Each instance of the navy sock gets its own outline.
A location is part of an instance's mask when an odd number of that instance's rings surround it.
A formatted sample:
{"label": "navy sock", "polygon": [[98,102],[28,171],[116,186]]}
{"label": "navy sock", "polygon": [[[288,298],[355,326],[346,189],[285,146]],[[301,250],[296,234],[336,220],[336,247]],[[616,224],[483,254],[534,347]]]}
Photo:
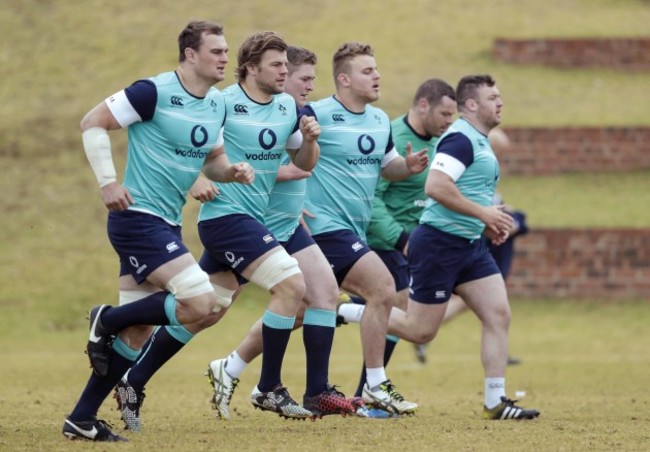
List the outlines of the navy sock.
{"label": "navy sock", "polygon": [[318,394],[327,389],[329,361],[334,335],[334,327],[304,324],[303,327],[303,342],[305,347],[307,371],[305,395],[310,397]]}
{"label": "navy sock", "polygon": [[281,372],[282,364],[295,320],[295,317],[285,317],[266,310],[262,318],[263,322],[262,332],[263,342],[263,350],[261,371],[258,389],[262,392],[268,392],[272,390],[281,383]]}
{"label": "navy sock", "polygon": [[147,383],[156,372],[186,344],[189,340],[183,341],[176,338],[170,334],[169,327],[163,326],[156,330],[144,347],[136,363],[129,372],[128,379],[129,384],[138,392],[142,391]]}
{"label": "navy sock", "polygon": [[[386,367],[392,355],[397,344],[397,340],[392,340],[387,338],[385,347],[384,356],[384,367]],[[363,388],[366,382],[367,375],[366,374],[366,366],[364,361],[358,387],[355,393],[355,396],[361,397],[362,395]]]}
{"label": "navy sock", "polygon": [[161,291],[148,296],[140,300],[120,306],[108,308],[102,315],[101,319],[105,328],[110,332],[116,333],[129,326],[136,325],[169,325],[170,321],[165,310],[165,301],[171,294],[165,291]]}
{"label": "navy sock", "polygon": [[92,373],[85,388],[82,393],[78,402],[69,417],[72,421],[79,422],[90,420],[96,416],[99,409],[104,400],[108,396],[124,374],[133,364],[133,362],[116,353],[112,353],[108,374],[103,379]]}

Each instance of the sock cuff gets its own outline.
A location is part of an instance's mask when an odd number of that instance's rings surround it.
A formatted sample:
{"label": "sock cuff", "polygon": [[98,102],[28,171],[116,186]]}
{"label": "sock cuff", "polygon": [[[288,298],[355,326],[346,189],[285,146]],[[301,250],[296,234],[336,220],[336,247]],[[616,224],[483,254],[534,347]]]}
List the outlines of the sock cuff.
{"label": "sock cuff", "polygon": [[194,335],[181,325],[176,325],[174,326],[165,326],[166,329],[170,336],[182,343],[186,344],[192,339]]}
{"label": "sock cuff", "polygon": [[305,311],[303,322],[304,325],[312,325],[317,326],[330,327],[334,328],[336,325],[336,312],[328,310],[312,308],[307,308]]}
{"label": "sock cuff", "polygon": [[112,345],[113,350],[118,354],[124,358],[130,361],[135,362],[137,359],[142,349],[134,349],[130,347],[122,340],[118,337],[116,337]]}
{"label": "sock cuff", "polygon": [[396,343],[399,342],[399,337],[398,337],[394,335],[389,334],[387,335],[386,336],[386,340],[389,341]]}
{"label": "sock cuff", "polygon": [[177,302],[173,294],[169,293],[165,299],[164,303],[164,307],[165,313],[169,321],[169,325],[175,326],[180,325],[176,317],[176,308]]}
{"label": "sock cuff", "polygon": [[293,329],[295,321],[295,317],[287,317],[279,315],[274,313],[267,309],[262,316],[263,325],[276,329]]}

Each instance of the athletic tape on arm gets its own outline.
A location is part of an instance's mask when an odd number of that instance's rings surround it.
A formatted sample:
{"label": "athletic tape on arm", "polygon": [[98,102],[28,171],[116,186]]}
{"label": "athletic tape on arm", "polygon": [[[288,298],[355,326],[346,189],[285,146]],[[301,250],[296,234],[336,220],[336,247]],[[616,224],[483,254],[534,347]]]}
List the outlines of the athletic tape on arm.
{"label": "athletic tape on arm", "polygon": [[85,152],[88,160],[94,172],[100,187],[103,187],[111,183],[116,182],[116,172],[112,157],[110,140],[107,130],[99,127],[93,127],[86,130],[82,133],[82,138]]}

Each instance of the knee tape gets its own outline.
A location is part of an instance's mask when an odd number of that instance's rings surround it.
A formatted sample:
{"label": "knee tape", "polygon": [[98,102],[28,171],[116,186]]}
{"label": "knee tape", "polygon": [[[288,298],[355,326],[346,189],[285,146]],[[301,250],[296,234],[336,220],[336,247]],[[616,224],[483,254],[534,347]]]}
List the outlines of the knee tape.
{"label": "knee tape", "polygon": [[217,297],[217,306],[213,310],[213,312],[219,312],[223,308],[228,308],[232,302],[233,295],[236,291],[227,289],[215,284],[212,284],[212,287]]}
{"label": "knee tape", "polygon": [[178,299],[189,299],[203,294],[212,292],[213,288],[206,273],[200,268],[198,264],[193,264],[170,279],[166,287],[166,289]]}
{"label": "knee tape", "polygon": [[255,270],[251,276],[251,281],[269,290],[273,287],[291,276],[301,273],[296,259],[292,257],[283,249],[272,254]]}

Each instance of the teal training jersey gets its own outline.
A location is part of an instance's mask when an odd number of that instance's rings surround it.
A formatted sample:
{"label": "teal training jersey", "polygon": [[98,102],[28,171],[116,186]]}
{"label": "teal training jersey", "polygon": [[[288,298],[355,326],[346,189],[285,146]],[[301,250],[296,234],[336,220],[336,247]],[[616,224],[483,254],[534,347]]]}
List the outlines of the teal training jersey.
{"label": "teal training jersey", "polygon": [[274,186],[277,173],[289,138],[298,128],[298,110],[294,99],[290,95],[282,93],[274,96],[270,103],[262,104],[250,99],[239,84],[234,84],[222,91],[226,105],[226,118],[224,128],[224,139],[226,152],[231,162],[248,162],[255,170],[255,180],[252,185],[234,184],[219,184],[220,193],[214,200],[202,204],[199,213],[199,221],[234,214],[248,214],[262,223],[268,205],[270,193]]}
{"label": "teal training jersey", "polygon": [[[367,232],[367,243],[371,248],[381,250],[393,250],[404,232],[408,234],[418,225],[423,210],[429,199],[423,191],[427,176],[427,171],[413,175],[403,180],[391,182],[382,178],[378,183],[373,203],[371,220]],[[397,152],[406,158],[406,145],[410,142],[414,153],[426,148],[431,162],[438,137],[428,137],[420,135],[407,123],[407,115],[402,115],[391,122],[393,139]]]}
{"label": "teal training jersey", "polygon": [[197,178],[206,157],[217,143],[224,118],[224,102],[220,92],[215,88],[211,88],[204,98],[198,98],[185,91],[175,72],[167,72],[149,79],[155,86],[157,96],[152,118],[141,122],[134,122],[128,126],[128,153],[123,186],[128,189],[135,202],[129,209],[147,212],[161,217],[174,224],[181,224],[181,212],[186,200],[187,193]]}
{"label": "teal training jersey", "polygon": [[[465,164],[465,170],[455,182],[458,189],[464,197],[483,206],[492,206],[499,175],[499,164],[487,137],[481,133],[468,122],[462,118],[456,120],[441,137],[436,147],[436,152],[450,155]],[[451,211],[434,200],[431,204],[426,207],[421,218],[421,223],[430,225],[445,232],[472,240],[480,238],[485,226],[478,218]],[[435,160],[431,167],[435,167]]]}
{"label": "teal training jersey", "polygon": [[[276,183],[271,193],[269,203],[264,221],[266,226],[279,242],[285,242],[289,240],[298,226],[302,212],[306,190],[306,179],[301,179],[297,180],[289,180]],[[288,164],[290,160],[287,155],[283,160],[282,164]]]}
{"label": "teal training jersey", "polygon": [[318,142],[320,149],[320,159],[312,175],[307,181],[307,193],[304,207],[314,214],[316,218],[304,218],[313,235],[341,229],[351,230],[361,238],[365,240],[365,234],[370,218],[372,203],[384,156],[393,148],[389,118],[383,111],[368,104],[363,113],[353,113],[348,110],[333,96],[307,105],[307,110],[311,109],[320,125],[321,133]]}

